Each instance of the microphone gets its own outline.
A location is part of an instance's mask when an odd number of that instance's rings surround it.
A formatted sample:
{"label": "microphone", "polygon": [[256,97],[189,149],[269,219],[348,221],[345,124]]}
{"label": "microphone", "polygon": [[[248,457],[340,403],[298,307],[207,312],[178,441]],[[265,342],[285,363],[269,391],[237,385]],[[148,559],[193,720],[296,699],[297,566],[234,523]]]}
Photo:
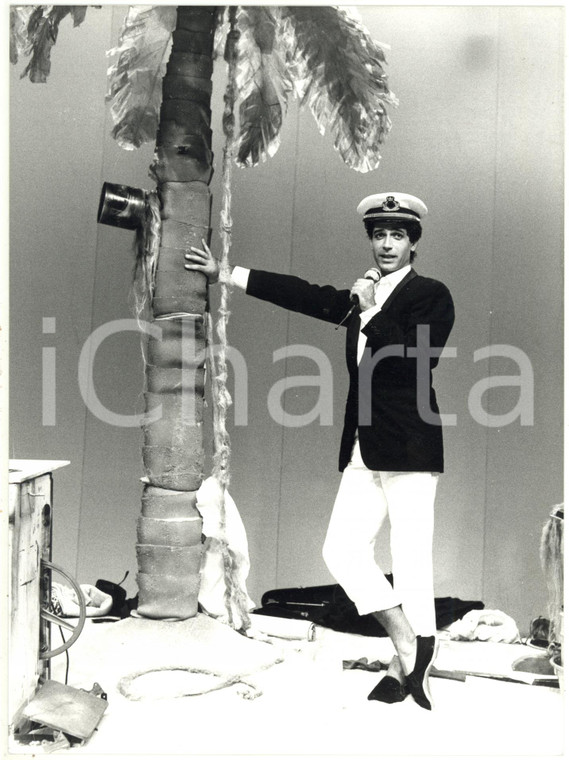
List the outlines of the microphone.
{"label": "microphone", "polygon": [[[350,296],[351,303],[353,304],[345,316],[341,321],[335,328],[336,330],[350,317],[357,306],[359,306],[359,299],[357,295],[354,294]],[[376,268],[371,268],[364,273],[364,278],[376,283],[381,279],[381,272]]]}

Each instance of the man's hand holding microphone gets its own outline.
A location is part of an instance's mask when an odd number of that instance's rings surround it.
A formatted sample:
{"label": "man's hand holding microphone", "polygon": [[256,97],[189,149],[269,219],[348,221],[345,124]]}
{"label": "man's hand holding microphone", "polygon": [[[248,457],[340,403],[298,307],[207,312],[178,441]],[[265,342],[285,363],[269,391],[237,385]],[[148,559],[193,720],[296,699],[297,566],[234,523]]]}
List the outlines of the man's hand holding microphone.
{"label": "man's hand holding microphone", "polygon": [[358,305],[362,311],[375,306],[375,285],[381,278],[381,274],[379,270],[375,268],[371,268],[365,274],[363,278],[359,278],[354,284],[350,292],[350,299],[353,304],[345,316],[336,327],[336,329],[343,325],[352,314]]}
{"label": "man's hand holding microphone", "polygon": [[370,268],[362,278],[358,278],[352,287],[350,293],[350,297],[354,305],[359,305],[361,312],[375,305],[375,284],[380,281],[381,275],[377,268]]}

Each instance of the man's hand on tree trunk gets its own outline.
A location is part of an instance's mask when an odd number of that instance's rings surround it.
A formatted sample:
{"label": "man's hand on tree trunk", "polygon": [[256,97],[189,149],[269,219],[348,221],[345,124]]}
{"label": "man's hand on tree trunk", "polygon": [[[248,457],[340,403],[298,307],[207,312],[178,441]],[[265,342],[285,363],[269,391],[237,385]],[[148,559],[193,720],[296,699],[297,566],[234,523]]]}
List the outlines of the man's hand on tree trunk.
{"label": "man's hand on tree trunk", "polygon": [[203,239],[202,240],[203,250],[192,246],[189,253],[184,254],[187,261],[184,266],[187,269],[201,272],[206,275],[210,284],[218,282],[220,273],[220,265]]}

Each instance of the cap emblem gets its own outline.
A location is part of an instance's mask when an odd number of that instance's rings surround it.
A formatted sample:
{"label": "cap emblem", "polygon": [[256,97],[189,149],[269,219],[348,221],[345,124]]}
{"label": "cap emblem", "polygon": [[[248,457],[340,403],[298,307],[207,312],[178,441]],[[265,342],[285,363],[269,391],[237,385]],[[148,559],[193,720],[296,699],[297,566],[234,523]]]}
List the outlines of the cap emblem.
{"label": "cap emblem", "polygon": [[398,201],[395,200],[394,196],[389,195],[386,199],[382,204],[382,208],[386,211],[396,211],[400,209],[400,205]]}

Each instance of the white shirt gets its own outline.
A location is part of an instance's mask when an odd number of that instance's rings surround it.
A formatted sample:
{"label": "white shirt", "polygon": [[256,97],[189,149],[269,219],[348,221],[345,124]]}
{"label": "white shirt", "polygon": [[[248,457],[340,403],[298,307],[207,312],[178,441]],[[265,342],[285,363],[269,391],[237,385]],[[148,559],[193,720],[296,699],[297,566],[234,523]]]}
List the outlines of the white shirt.
{"label": "white shirt", "polygon": [[357,353],[357,362],[359,363],[364,353],[367,338],[361,331],[374,316],[381,311],[383,305],[391,294],[396,286],[401,282],[411,269],[411,265],[407,265],[394,272],[381,277],[379,281],[375,286],[375,305],[361,312],[360,317],[360,333],[358,338]]}
{"label": "white shirt", "polygon": [[[363,355],[366,343],[366,337],[361,330],[381,309],[383,305],[394,289],[404,278],[411,271],[411,266],[407,265],[399,270],[384,276],[380,280],[375,286],[375,305],[360,313],[360,331],[357,349],[357,361],[359,363]],[[250,270],[247,268],[235,266],[232,271],[230,279],[230,284],[246,291]]]}
{"label": "white shirt", "polygon": [[246,290],[248,282],[249,275],[250,269],[239,266],[234,266],[230,278],[230,285],[235,286],[243,290]]}

